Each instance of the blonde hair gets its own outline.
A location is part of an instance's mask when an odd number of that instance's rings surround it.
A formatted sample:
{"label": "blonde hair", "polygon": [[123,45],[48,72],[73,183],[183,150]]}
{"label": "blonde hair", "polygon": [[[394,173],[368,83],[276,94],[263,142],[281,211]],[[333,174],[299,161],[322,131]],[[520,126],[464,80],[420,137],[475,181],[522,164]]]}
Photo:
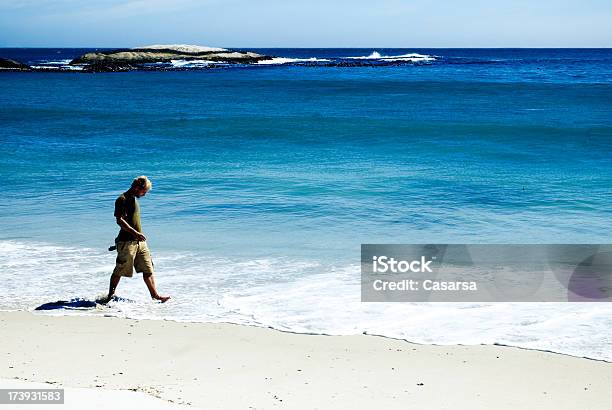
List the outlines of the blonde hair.
{"label": "blonde hair", "polygon": [[134,179],[131,186],[133,187],[144,188],[148,191],[152,188],[152,184],[150,180],[146,176],[142,175],[143,176],[139,176]]}

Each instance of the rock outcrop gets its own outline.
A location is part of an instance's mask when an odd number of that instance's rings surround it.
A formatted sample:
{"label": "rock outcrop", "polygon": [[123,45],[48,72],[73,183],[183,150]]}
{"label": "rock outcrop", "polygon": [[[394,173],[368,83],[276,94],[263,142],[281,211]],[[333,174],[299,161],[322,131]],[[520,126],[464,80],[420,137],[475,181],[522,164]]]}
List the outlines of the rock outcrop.
{"label": "rock outcrop", "polygon": [[220,48],[189,45],[154,45],[127,49],[121,49],[109,51],[91,52],[76,58],[69,63],[73,65],[83,65],[86,70],[97,71],[120,71],[147,68],[156,63],[169,63],[176,60],[193,61],[204,61],[213,64],[252,64],[270,57],[251,52],[245,52]]}
{"label": "rock outcrop", "polygon": [[31,67],[25,64],[10,59],[0,58],[0,69],[5,70],[20,70],[22,71],[27,70],[31,70]]}

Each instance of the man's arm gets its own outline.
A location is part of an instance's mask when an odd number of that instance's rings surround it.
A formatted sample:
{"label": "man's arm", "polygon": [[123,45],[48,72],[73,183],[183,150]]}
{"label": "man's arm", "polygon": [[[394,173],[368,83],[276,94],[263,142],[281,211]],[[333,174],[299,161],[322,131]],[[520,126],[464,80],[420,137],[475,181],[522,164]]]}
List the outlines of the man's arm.
{"label": "man's arm", "polygon": [[117,217],[116,220],[117,224],[121,227],[121,229],[129,233],[135,239],[139,241],[146,241],[146,237],[141,233],[137,231],[126,222],[123,218],[124,217]]}

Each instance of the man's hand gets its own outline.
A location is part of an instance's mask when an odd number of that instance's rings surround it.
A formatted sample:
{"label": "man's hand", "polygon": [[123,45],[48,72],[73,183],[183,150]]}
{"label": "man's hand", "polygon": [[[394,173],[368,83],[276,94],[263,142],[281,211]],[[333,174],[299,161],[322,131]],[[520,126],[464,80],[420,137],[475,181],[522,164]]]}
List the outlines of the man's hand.
{"label": "man's hand", "polygon": [[121,217],[117,217],[116,219],[117,223],[121,228],[123,230],[129,233],[135,240],[140,241],[146,241],[146,237],[141,233],[137,231],[133,228]]}
{"label": "man's hand", "polygon": [[146,241],[146,239],[145,235],[139,232],[135,231],[134,237],[135,235],[136,240],[141,241]]}

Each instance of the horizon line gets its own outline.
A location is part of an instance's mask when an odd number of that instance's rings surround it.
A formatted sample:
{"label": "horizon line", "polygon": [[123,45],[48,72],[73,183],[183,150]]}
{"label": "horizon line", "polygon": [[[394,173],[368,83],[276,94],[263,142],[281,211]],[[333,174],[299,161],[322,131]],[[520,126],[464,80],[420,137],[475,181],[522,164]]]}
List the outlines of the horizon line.
{"label": "horizon line", "polygon": [[[276,46],[272,47],[260,46],[255,47],[251,46],[213,46],[231,49],[500,49],[589,49],[612,49],[612,46],[601,47],[585,46],[578,47],[566,46],[557,47],[545,46],[521,47],[514,46],[502,47],[479,46],[475,47],[469,47],[465,46],[459,47],[437,47],[415,46],[403,46],[399,47],[393,46],[354,46],[350,47],[344,46],[313,47],[303,46],[296,47],[282,46]],[[126,49],[142,47],[147,45],[135,46],[29,46],[1,45],[0,49],[7,48],[34,49],[59,49],[63,48],[78,49],[100,48],[117,49]],[[178,43],[167,43],[169,45],[180,44]],[[191,45],[199,45],[197,44],[188,44]],[[163,43],[155,43],[163,45]]]}

